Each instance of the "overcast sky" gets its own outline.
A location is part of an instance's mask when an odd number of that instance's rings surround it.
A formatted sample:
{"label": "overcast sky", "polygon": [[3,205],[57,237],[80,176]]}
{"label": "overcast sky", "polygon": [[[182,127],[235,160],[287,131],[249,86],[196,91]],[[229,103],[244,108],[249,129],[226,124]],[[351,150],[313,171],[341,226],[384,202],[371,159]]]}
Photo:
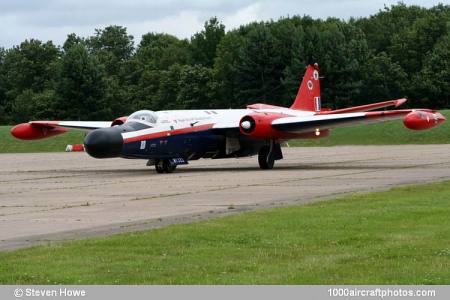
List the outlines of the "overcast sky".
{"label": "overcast sky", "polygon": [[[180,38],[188,38],[194,33],[201,30],[204,22],[213,16],[217,16],[225,25],[228,30],[253,21],[276,19],[283,16],[302,15],[309,15],[315,18],[326,18],[330,16],[346,19],[352,16],[357,17],[368,16],[376,13],[386,5],[391,6],[399,1],[381,0],[255,0],[194,0],[188,1],[174,0],[27,0],[0,0],[0,46],[8,48],[18,44],[26,39],[35,38],[45,41],[52,40],[57,44],[61,45],[69,32],[85,37],[93,34],[95,28],[102,28],[109,25],[120,25],[128,28],[128,33],[135,37],[135,41],[139,41],[142,34],[149,32],[163,32],[172,34]],[[450,0],[411,0],[404,3],[430,7],[440,3],[449,4]]]}

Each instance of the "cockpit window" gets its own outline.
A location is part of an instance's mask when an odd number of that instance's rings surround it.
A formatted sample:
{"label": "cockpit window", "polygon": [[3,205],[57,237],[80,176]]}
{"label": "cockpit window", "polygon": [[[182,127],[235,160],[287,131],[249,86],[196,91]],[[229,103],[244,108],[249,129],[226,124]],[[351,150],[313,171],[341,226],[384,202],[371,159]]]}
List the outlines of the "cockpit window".
{"label": "cockpit window", "polygon": [[135,112],[128,117],[127,122],[133,121],[137,121],[143,123],[147,123],[151,125],[154,125],[157,121],[158,117],[156,113],[152,111],[146,110],[143,110]]}

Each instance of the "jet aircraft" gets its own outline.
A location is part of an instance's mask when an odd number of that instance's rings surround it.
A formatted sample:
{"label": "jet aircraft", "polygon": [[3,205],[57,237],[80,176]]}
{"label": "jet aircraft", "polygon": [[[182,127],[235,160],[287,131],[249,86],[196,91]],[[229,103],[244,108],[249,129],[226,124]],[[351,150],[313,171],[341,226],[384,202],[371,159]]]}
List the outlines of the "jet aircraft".
{"label": "jet aircraft", "polygon": [[172,173],[177,166],[202,158],[222,159],[258,155],[258,162],[261,169],[272,169],[275,161],[283,158],[281,143],[293,139],[313,139],[327,137],[331,130],[340,127],[381,122],[394,119],[403,119],[404,126],[413,130],[422,130],[434,127],[446,121],[444,116],[436,111],[428,109],[410,109],[373,111],[373,110],[392,106],[397,107],[404,103],[405,98],[334,110],[321,108],[319,65],[308,65],[294,102],[290,108],[258,103],[249,105],[244,109],[213,109],[160,111],[140,110],[126,117],[121,117],[111,121],[33,121],[17,125],[10,131],[14,137],[25,140],[41,139],[61,134],[70,129],[78,129],[90,131],[84,139],[85,151],[94,158],[108,158],[119,157],[133,159],[146,159],[149,166],[154,165],[157,173]]}

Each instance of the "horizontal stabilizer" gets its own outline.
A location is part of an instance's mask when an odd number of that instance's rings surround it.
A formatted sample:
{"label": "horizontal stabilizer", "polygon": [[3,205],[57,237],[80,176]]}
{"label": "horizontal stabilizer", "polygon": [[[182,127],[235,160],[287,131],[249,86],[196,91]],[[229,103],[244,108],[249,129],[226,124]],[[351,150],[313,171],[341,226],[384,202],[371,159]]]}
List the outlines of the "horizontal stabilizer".
{"label": "horizontal stabilizer", "polygon": [[352,107],[341,109],[329,111],[323,111],[317,113],[319,114],[336,114],[347,113],[360,112],[364,112],[381,108],[393,106],[397,107],[405,103],[407,100],[406,98],[402,98],[400,99],[392,100],[381,102],[364,105]]}
{"label": "horizontal stabilizer", "polygon": [[248,110],[249,109],[255,109],[259,110],[268,109],[283,109],[286,107],[283,107],[272,105],[260,103],[255,103],[257,104],[253,104],[247,105]]}

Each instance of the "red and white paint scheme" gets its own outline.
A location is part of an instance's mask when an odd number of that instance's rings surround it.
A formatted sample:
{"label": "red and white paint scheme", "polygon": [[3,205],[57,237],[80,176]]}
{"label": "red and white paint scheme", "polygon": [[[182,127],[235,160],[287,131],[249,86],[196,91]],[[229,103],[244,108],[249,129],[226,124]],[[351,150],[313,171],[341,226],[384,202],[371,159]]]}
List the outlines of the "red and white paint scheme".
{"label": "red and white paint scheme", "polygon": [[404,103],[406,99],[393,100],[335,110],[321,108],[319,67],[315,64],[307,66],[306,71],[293,104],[289,108],[259,103],[248,105],[246,109],[220,109],[158,111],[140,110],[128,116],[105,122],[71,121],[33,121],[15,126],[11,131],[12,135],[20,139],[29,140],[45,138],[64,133],[69,129],[90,130],[84,141],[84,147],[87,153],[96,158],[122,157],[127,158],[139,158],[148,160],[148,165],[155,165],[157,173],[172,172],[177,165],[201,158],[229,158],[247,156],[258,154],[258,161],[261,169],[272,169],[275,160],[282,159],[281,143],[290,139],[306,139],[327,137],[332,129],[360,124],[367,124],[402,118],[406,128],[414,130],[430,129],[444,122],[445,118],[438,112],[427,109],[412,109],[373,111],[385,107],[397,107]]}

